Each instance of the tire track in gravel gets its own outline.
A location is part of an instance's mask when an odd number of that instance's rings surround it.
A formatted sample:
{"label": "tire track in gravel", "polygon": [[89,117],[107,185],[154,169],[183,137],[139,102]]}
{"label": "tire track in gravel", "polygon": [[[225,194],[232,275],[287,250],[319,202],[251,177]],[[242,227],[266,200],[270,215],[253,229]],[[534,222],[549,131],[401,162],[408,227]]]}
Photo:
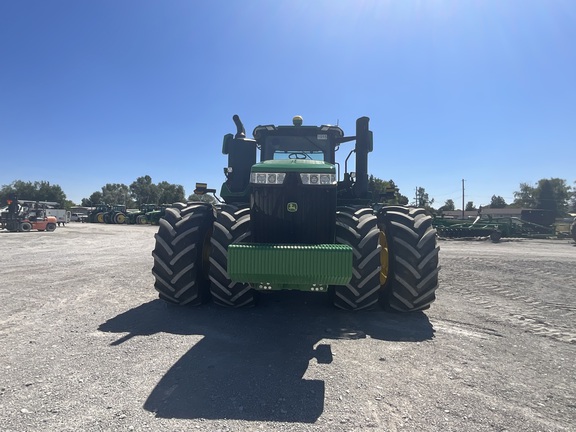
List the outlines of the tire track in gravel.
{"label": "tire track in gravel", "polygon": [[[570,288],[567,276],[570,271],[568,263],[542,262],[537,265],[533,262],[496,262],[475,257],[460,257],[461,262],[465,262],[458,274],[460,279],[475,282],[466,284],[455,284],[453,280],[441,281],[443,288],[466,298],[467,303],[481,307],[497,320],[516,326],[529,333],[553,339],[565,343],[576,344],[576,330],[573,318],[576,314],[576,307],[569,297],[574,295]],[[558,298],[566,298],[566,302],[559,302]],[[552,300],[544,299],[545,295],[550,295]]]}

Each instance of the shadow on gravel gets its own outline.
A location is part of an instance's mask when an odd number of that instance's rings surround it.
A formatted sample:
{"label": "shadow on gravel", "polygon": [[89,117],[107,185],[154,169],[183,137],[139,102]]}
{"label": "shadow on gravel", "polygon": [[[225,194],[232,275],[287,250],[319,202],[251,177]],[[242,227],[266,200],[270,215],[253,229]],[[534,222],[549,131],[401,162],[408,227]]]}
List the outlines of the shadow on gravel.
{"label": "shadow on gravel", "polygon": [[203,339],[192,347],[162,378],[144,404],[144,408],[163,418],[239,419],[256,421],[315,422],[323,412],[325,388],[323,381],[302,379],[311,359],[315,358],[318,363],[332,363],[331,345],[318,343],[326,339],[360,339],[368,336],[374,339],[392,341],[421,341],[434,338],[433,327],[424,313],[398,314],[376,311],[353,313],[338,310],[326,303],[326,296],[311,293],[289,292],[275,292],[264,295],[257,308],[246,310],[230,310],[208,305],[197,308],[186,308],[170,306],[159,300],[152,301],[114,317],[101,325],[98,330],[106,332],[130,333],[111,344],[118,345],[133,337],[150,335],[160,332],[187,335],[203,335]]}

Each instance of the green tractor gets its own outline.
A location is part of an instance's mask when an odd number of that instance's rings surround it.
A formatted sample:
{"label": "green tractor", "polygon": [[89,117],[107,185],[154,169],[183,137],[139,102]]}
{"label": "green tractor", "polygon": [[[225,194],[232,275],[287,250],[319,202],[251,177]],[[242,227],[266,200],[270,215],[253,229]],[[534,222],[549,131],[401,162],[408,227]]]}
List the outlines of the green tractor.
{"label": "green tractor", "polygon": [[112,224],[122,224],[127,223],[127,213],[126,206],[117,204],[118,205],[111,205],[108,212],[105,213],[103,217],[105,223]]}
{"label": "green tractor", "polygon": [[[255,304],[258,294],[264,291],[289,289],[316,292],[329,292],[335,306],[349,310],[369,309],[379,304],[400,311],[426,310],[434,300],[438,285],[439,251],[431,217],[422,209],[399,206],[374,205],[368,186],[368,153],[372,151],[373,141],[367,116],[356,120],[356,136],[346,136],[339,126],[302,126],[302,117],[296,116],[291,126],[257,126],[251,139],[247,138],[240,117],[234,115],[237,133],[224,136],[223,153],[228,156],[228,165],[224,170],[226,178],[220,193],[223,202],[216,205],[204,202],[175,203],[160,220],[153,252],[155,287],[161,298],[170,303],[196,305],[210,298],[220,306],[241,307]],[[345,143],[355,140],[355,146],[347,156],[342,181],[334,153]],[[348,172],[347,165],[351,154],[355,153],[356,173]],[[260,161],[256,161],[259,149]]]}
{"label": "green tractor", "polygon": [[129,210],[126,215],[128,224],[145,224],[149,223],[147,216],[148,213],[157,210],[158,206],[154,204],[142,204],[139,210]]}
{"label": "green tractor", "polygon": [[100,203],[95,206],[89,213],[87,218],[88,222],[93,223],[105,223],[105,215],[109,213],[111,209],[110,205],[104,203]]}
{"label": "green tractor", "polygon": [[158,225],[160,220],[164,215],[167,208],[172,206],[172,204],[162,204],[158,206],[157,206],[152,210],[149,211],[145,213],[145,215],[147,222],[148,223],[152,225]]}

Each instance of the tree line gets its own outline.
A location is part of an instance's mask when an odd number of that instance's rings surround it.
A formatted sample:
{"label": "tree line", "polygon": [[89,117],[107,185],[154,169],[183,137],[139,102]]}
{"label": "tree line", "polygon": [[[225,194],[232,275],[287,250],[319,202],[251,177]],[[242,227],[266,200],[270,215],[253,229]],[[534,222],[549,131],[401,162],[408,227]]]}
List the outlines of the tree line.
{"label": "tree line", "polygon": [[[540,209],[551,211],[555,217],[562,217],[571,212],[576,212],[576,189],[567,184],[566,180],[557,178],[551,178],[549,179],[541,179],[533,186],[527,183],[521,183],[518,191],[513,192],[514,198],[513,202],[508,204],[503,197],[496,195],[492,196],[488,208],[517,208]],[[448,199],[443,206],[437,208],[438,212],[442,212],[448,210],[455,210],[455,204],[452,199]],[[468,201],[465,207],[465,211],[478,210],[472,201]]]}
{"label": "tree line", "polygon": [[[121,183],[106,183],[101,189],[82,199],[80,203],[75,203],[69,200],[60,186],[46,181],[40,181],[28,182],[17,180],[0,188],[0,205],[4,206],[9,195],[16,194],[18,198],[22,200],[56,202],[62,208],[69,209],[74,206],[79,205],[87,207],[92,207],[102,203],[126,205],[127,208],[138,208],[143,204],[167,204],[186,201],[185,189],[182,185],[174,184],[164,181],[154,184],[150,176],[146,175],[138,178],[129,185]],[[193,200],[197,198],[194,194],[188,196],[188,200]]]}
{"label": "tree line", "polygon": [[[91,207],[101,203],[126,205],[127,208],[138,208],[144,204],[167,204],[178,202],[186,201],[185,191],[183,185],[173,184],[166,181],[162,181],[156,184],[152,182],[152,178],[148,175],[139,177],[129,185],[114,183],[109,183],[103,186],[100,191],[95,191],[89,197],[81,199],[81,205]],[[192,194],[188,199],[192,199]]]}
{"label": "tree line", "polygon": [[[17,180],[0,188],[0,205],[4,205],[9,194],[15,193],[20,199],[56,202],[63,208],[69,208],[77,204],[88,207],[92,207],[101,203],[126,205],[127,208],[138,208],[144,204],[166,204],[200,199],[194,193],[186,197],[184,186],[164,181],[153,183],[149,174],[138,178],[129,185],[118,183],[106,183],[101,189],[82,199],[80,203],[74,203],[68,199],[60,186],[46,181],[25,182]],[[535,185],[520,183],[518,190],[513,192],[514,198],[513,203],[507,203],[504,198],[493,194],[489,208],[504,208],[509,207],[551,210],[557,218],[564,216],[569,212],[576,212],[576,188],[571,187],[563,178],[540,179]],[[393,180],[383,180],[373,175],[369,175],[369,188],[372,192],[372,201],[395,205],[411,205],[428,209],[432,213],[441,213],[450,210],[456,210],[455,200],[449,199],[441,206],[435,209],[433,200],[422,186],[418,188],[412,201],[402,193]],[[472,201],[467,201],[465,210],[478,210]]]}

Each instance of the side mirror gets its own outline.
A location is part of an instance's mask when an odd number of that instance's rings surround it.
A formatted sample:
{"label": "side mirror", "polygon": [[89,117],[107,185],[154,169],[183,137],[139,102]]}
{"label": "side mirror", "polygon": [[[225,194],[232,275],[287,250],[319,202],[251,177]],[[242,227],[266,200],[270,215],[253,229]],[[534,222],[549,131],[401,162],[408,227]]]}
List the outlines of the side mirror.
{"label": "side mirror", "polygon": [[222,153],[226,155],[230,154],[229,153],[229,147],[230,143],[234,138],[233,134],[229,133],[224,136],[222,148]]}

